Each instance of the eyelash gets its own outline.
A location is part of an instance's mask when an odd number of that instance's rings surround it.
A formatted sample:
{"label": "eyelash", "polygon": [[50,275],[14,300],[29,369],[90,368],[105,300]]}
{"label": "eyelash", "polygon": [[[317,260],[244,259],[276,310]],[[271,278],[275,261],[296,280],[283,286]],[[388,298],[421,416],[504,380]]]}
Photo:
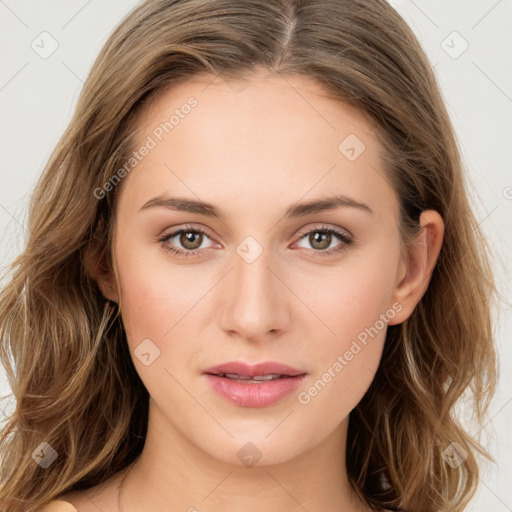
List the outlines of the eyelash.
{"label": "eyelash", "polygon": [[[347,249],[353,242],[352,238],[342,232],[330,227],[323,226],[320,228],[315,228],[301,233],[299,240],[300,240],[311,233],[317,232],[328,233],[334,235],[340,239],[342,243],[338,246],[332,249],[324,250],[312,250],[322,256],[329,256],[335,253],[339,253]],[[169,246],[166,242],[179,234],[191,232],[205,235],[210,238],[207,232],[201,229],[190,226],[186,226],[169,234],[165,235],[161,238],[159,240],[166,251],[180,257],[194,257],[199,256],[202,249],[197,249],[193,251],[185,251]]]}

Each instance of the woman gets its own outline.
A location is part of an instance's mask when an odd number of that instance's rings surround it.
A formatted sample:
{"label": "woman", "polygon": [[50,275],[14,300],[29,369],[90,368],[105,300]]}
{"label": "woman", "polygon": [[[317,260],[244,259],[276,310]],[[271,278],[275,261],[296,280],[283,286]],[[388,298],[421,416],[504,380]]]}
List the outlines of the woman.
{"label": "woman", "polygon": [[495,360],[490,309],[495,290],[488,263],[487,246],[470,207],[455,136],[430,65],[416,38],[398,14],[384,1],[151,0],[139,5],[116,29],[101,52],[85,84],[72,121],[51,158],[32,199],[27,247],[14,263],[10,280],[1,295],[2,357],[18,404],[0,436],[2,462],[1,510],[139,512],[153,510],[345,510],[462,511],[470,500],[478,482],[477,451],[489,457],[483,447],[461,427],[454,406],[466,391],[472,393],[474,410],[480,421],[495,387]]}

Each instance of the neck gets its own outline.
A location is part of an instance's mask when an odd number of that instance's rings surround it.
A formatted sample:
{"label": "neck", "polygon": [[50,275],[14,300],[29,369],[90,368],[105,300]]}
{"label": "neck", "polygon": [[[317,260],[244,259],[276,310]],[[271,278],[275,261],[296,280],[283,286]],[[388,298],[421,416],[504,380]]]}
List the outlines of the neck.
{"label": "neck", "polygon": [[212,512],[220,510],[231,512],[242,510],[246,512],[259,512],[263,509],[268,512],[294,511],[339,510],[345,512],[359,512],[367,509],[358,499],[347,478],[345,464],[345,449],[348,418],[341,423],[320,445],[299,454],[292,459],[270,464],[263,464],[264,456],[258,461],[258,449],[247,442],[246,437],[242,440],[233,442],[237,453],[236,463],[211,455],[207,448],[201,448],[184,436],[165,417],[154,401],[150,400],[148,430],[143,451],[125,476],[120,494],[121,512],[144,512],[150,510],[160,510],[198,512]]}

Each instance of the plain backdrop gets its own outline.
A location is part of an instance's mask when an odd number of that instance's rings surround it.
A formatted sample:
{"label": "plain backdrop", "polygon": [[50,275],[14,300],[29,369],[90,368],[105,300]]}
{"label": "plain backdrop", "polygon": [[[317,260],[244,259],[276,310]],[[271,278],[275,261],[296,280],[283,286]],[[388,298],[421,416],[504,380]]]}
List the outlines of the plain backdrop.
{"label": "plain backdrop", "polygon": [[[393,0],[392,4],[411,26],[428,55],[442,89],[449,112],[457,133],[464,163],[475,192],[472,202],[481,226],[502,258],[496,262],[495,267],[502,303],[496,329],[501,373],[498,391],[492,403],[483,432],[488,446],[498,464],[484,466],[478,492],[468,511],[512,512],[512,441],[512,375],[510,266],[512,217],[512,0]],[[43,2],[35,0],[0,0],[0,108],[0,263],[1,271],[21,251],[24,243],[28,201],[31,191],[51,152],[69,121],[83,83],[98,52],[118,22],[137,3],[133,0],[50,0]],[[0,394],[10,393],[3,370],[0,366]]]}

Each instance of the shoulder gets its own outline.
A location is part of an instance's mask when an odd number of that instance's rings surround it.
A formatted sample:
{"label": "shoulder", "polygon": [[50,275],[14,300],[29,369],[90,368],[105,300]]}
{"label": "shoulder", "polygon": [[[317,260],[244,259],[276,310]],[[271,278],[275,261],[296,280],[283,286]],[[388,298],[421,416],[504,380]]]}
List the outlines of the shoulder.
{"label": "shoulder", "polygon": [[46,506],[39,510],[39,512],[78,512],[78,510],[70,503],[66,501],[59,499],[55,499],[48,503]]}
{"label": "shoulder", "polygon": [[70,491],[60,495],[41,510],[36,512],[90,512],[109,511],[117,509],[118,491],[119,485],[129,466],[113,475],[105,481],[87,489]]}

